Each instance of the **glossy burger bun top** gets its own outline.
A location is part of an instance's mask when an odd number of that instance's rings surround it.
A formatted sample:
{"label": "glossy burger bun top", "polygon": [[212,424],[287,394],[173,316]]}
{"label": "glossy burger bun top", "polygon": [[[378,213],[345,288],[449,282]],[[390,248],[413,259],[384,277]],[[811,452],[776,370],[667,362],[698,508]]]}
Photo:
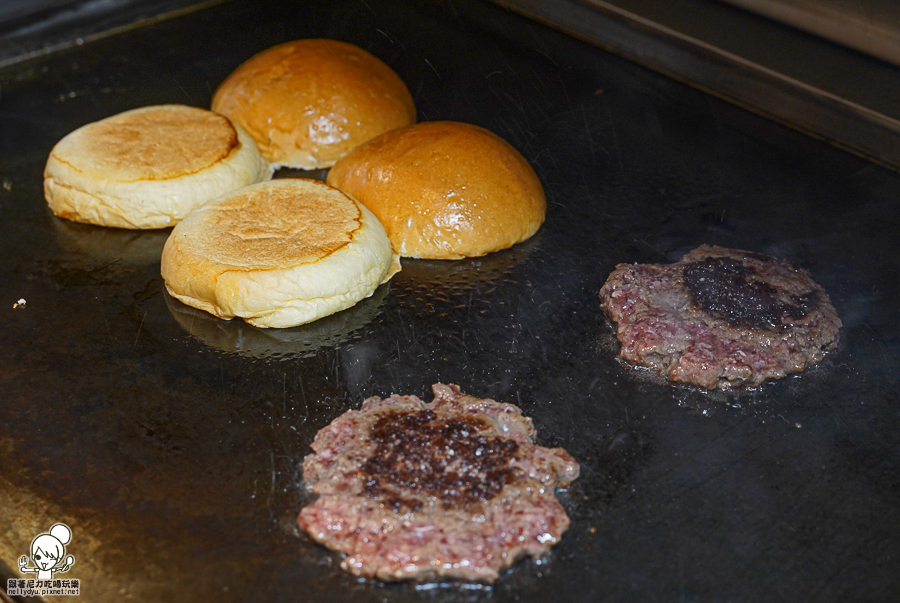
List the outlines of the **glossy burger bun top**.
{"label": "glossy burger bun top", "polygon": [[256,141],[263,156],[278,167],[313,169],[329,167],[356,146],[386,131],[415,123],[416,113],[411,95],[402,80],[384,63],[364,50],[351,44],[329,39],[303,39],[275,46],[252,57],[230,74],[214,93],[212,109],[225,115],[243,127]]}
{"label": "glossy burger bun top", "polygon": [[332,168],[327,177],[328,183],[352,195],[368,207],[383,224],[394,248],[401,256],[434,259],[456,259],[481,256],[511,246],[532,236],[544,221],[546,210],[544,190],[534,171],[521,154],[500,137],[478,126],[455,122],[425,122],[383,134],[354,150]]}
{"label": "glossy burger bun top", "polygon": [[258,327],[290,327],[306,323],[349,307],[368,296],[400,268],[382,226],[369,210],[346,194],[321,182],[301,179],[277,179],[247,187],[217,198],[198,208],[174,228],[163,249],[161,271],[168,293],[184,303],[222,318],[240,317]]}
{"label": "glossy burger bun top", "polygon": [[219,195],[271,178],[273,167],[261,157],[254,141],[225,117],[205,109],[181,105],[156,105],[131,110],[86,125],[68,134],[53,147],[44,171],[45,197],[52,211],[58,216],[80,222],[131,229],[169,228],[182,219],[194,208]]}

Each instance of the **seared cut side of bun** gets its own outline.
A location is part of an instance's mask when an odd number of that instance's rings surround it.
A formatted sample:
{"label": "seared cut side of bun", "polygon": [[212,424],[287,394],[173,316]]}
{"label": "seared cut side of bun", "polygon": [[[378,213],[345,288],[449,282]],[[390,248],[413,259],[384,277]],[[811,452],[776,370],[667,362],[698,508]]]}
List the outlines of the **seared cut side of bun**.
{"label": "seared cut side of bun", "polygon": [[194,208],[213,198],[241,187],[269,179],[274,168],[261,157],[254,140],[223,116],[204,109],[180,105],[160,105],[135,109],[83,126],[63,138],[51,151],[44,172],[45,197],[51,210],[60,217],[98,225],[135,229],[169,228],[182,219]]}
{"label": "seared cut side of bun", "polygon": [[164,247],[161,263],[161,272],[169,293],[181,302],[225,319],[240,317],[257,327],[289,327],[307,323],[349,307],[369,295],[400,268],[382,226],[370,211],[346,194],[323,183],[305,179],[278,179],[248,187],[218,198],[198,208],[174,228]]}
{"label": "seared cut side of bun", "polygon": [[455,259],[480,256],[509,247],[532,236],[544,221],[546,210],[545,194],[535,172],[521,154],[505,141],[489,131],[473,125],[454,122],[426,122],[386,133],[357,148],[333,167],[327,177],[328,183],[349,193],[368,207],[384,225],[395,249],[401,256],[434,259]]}
{"label": "seared cut side of bun", "polygon": [[329,167],[356,146],[386,131],[415,123],[416,113],[411,95],[402,80],[386,64],[367,52],[351,44],[328,39],[304,39],[278,45],[253,56],[228,76],[215,92],[211,109],[227,116],[246,129],[256,141],[263,156],[277,166],[312,169]]}

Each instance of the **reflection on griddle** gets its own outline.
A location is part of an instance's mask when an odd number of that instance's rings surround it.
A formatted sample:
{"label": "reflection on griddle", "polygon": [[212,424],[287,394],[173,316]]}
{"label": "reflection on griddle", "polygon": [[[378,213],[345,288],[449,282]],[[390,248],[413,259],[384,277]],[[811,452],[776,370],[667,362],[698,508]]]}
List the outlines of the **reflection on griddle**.
{"label": "reflection on griddle", "polygon": [[133,266],[143,266],[159,262],[164,244],[170,233],[170,229],[144,230],[134,230],[106,227],[80,223],[55,217],[51,220],[54,236],[60,247],[88,257],[92,261],[103,264],[116,261],[121,261]]}
{"label": "reflection on griddle", "polygon": [[382,285],[370,296],[350,308],[301,326],[282,329],[264,329],[253,326],[239,319],[223,320],[208,313],[183,304],[164,292],[167,308],[182,328],[205,344],[223,351],[256,358],[280,360],[312,356],[319,348],[336,346],[354,339],[358,331],[377,315],[389,289],[389,285]]}
{"label": "reflection on griddle", "polygon": [[474,290],[488,288],[510,278],[512,271],[526,260],[539,244],[541,232],[524,242],[507,249],[491,253],[482,257],[453,260],[431,260],[402,258],[402,271],[393,277],[391,282],[394,289],[401,292],[398,297],[404,296],[406,292],[423,294],[429,297],[451,297],[463,294],[468,294]]}

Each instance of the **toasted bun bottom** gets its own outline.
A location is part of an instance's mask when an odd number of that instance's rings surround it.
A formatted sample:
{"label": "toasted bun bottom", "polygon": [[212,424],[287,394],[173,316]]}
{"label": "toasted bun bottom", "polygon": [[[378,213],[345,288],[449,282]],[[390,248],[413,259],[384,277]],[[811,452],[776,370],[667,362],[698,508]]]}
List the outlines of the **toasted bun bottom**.
{"label": "toasted bun bottom", "polygon": [[85,126],[64,137],[51,152],[44,171],[44,193],[51,211],[58,216],[75,221],[129,229],[169,228],[181,220],[194,208],[211,199],[241,187],[271,178],[274,168],[262,158],[252,137],[224,117],[203,109],[178,105],[163,105],[132,110]]}
{"label": "toasted bun bottom", "polygon": [[482,256],[526,240],[538,230],[545,218],[546,204],[543,188],[534,171],[521,154],[500,137],[480,127],[456,122],[426,122],[391,131],[373,139],[351,152],[331,169],[327,177],[328,183],[352,195],[368,207],[384,225],[394,247],[401,256],[431,259],[456,259]]}
{"label": "toasted bun bottom", "polygon": [[382,226],[370,211],[349,196],[320,182],[297,179],[280,179],[251,186],[216,199],[198,208],[174,228],[162,253],[161,270],[167,289],[172,296],[186,304],[225,319],[240,317],[255,326],[283,328],[307,323],[349,307],[369,295],[400,268]]}

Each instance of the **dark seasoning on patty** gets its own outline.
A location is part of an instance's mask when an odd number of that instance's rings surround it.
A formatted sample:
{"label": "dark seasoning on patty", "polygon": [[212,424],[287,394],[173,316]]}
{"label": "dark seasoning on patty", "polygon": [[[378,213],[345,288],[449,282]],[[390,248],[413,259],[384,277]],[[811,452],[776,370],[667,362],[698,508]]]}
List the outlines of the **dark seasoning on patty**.
{"label": "dark seasoning on patty", "polygon": [[601,307],[616,324],[622,359],[656,370],[673,381],[697,385],[710,389],[730,389],[742,386],[757,386],[769,379],[776,379],[801,371],[823,359],[826,352],[836,346],[841,322],[826,292],[803,270],[795,268],[785,260],[758,253],[704,245],[688,253],[679,262],[669,265],[619,264],[600,290]]}
{"label": "dark seasoning on patty", "polygon": [[304,459],[304,481],[320,498],[300,512],[299,525],[317,541],[346,555],[340,566],[353,574],[387,581],[406,580],[424,581],[447,579],[492,583],[503,569],[525,555],[543,557],[567,529],[570,521],[555,496],[555,489],[570,484],[579,474],[579,464],[561,448],[548,449],[534,444],[535,431],[531,421],[516,406],[465,395],[454,385],[434,384],[434,400],[427,404],[414,395],[367,399],[359,410],[345,413],[318,433],[312,446],[314,453]]}

